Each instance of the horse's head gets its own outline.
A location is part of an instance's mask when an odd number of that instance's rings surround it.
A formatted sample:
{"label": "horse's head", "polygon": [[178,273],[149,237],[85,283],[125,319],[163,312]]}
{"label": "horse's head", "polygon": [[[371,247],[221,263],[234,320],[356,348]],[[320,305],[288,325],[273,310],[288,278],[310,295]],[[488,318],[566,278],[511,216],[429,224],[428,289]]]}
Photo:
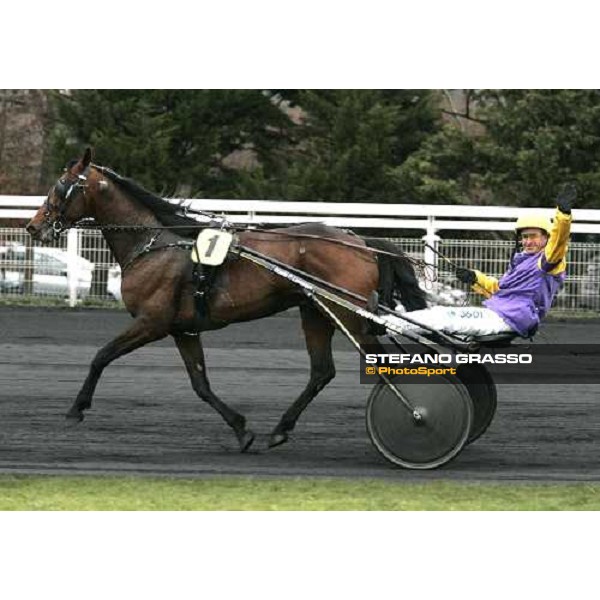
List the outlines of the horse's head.
{"label": "horse's head", "polygon": [[58,238],[61,232],[67,229],[82,218],[90,215],[86,194],[86,190],[89,186],[88,178],[92,156],[91,149],[87,148],[82,158],[71,162],[61,177],[50,190],[44,203],[38,210],[35,215],[27,225],[26,229],[33,238],[44,243],[49,243],[53,238]]}

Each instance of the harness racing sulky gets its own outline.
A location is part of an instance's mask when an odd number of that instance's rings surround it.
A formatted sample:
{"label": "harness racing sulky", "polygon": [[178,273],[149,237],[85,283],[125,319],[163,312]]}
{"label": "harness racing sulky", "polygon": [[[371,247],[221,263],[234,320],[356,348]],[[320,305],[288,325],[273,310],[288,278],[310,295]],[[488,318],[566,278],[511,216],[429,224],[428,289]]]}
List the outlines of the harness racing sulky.
{"label": "harness racing sulky", "polygon": [[[433,354],[441,348],[470,353],[488,345],[508,344],[520,334],[512,330],[484,336],[460,336],[412,319],[410,313],[426,309],[425,295],[415,274],[414,260],[398,252],[390,242],[362,238],[351,232],[319,224],[302,224],[288,227],[252,229],[234,226],[225,219],[159,197],[111,170],[93,163],[89,147],[81,158],[70,163],[26,228],[34,240],[47,244],[71,227],[92,227],[101,231],[122,270],[122,299],[133,320],[132,325],[99,350],[92,361],[86,379],[65,417],[71,426],[83,420],[103,370],[116,359],[154,341],[172,335],[197,395],[215,409],[234,431],[241,452],[248,451],[256,437],[247,426],[246,418],[213,393],[206,370],[201,333],[235,323],[263,318],[298,306],[310,362],[310,377],[306,386],[281,417],[267,440],[270,448],[286,443],[299,418],[312,400],[335,376],[331,337],[338,328],[364,357],[366,347],[379,351],[385,342],[403,351],[407,340]],[[496,387],[484,364],[462,364],[455,374],[436,374],[419,384],[382,373],[369,396],[366,411],[367,433],[378,452],[393,464],[412,469],[430,469],[444,465],[485,432],[495,415],[497,400]],[[394,309],[397,297],[407,311]]]}

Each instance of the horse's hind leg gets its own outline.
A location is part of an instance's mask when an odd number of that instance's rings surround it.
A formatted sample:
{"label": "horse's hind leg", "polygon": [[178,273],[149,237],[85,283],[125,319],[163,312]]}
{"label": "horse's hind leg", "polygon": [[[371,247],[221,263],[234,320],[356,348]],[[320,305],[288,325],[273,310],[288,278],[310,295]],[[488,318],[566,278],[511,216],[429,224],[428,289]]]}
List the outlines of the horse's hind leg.
{"label": "horse's hind leg", "polygon": [[211,390],[206,373],[204,354],[200,336],[183,336],[173,336],[183,359],[192,384],[193,388],[200,398],[205,401],[217,411],[234,431],[238,440],[241,452],[248,450],[254,440],[254,433],[246,428],[246,418],[234,410],[218,398]]}
{"label": "horse's hind leg", "polygon": [[303,328],[310,360],[310,379],[305,389],[284,414],[271,434],[269,441],[269,448],[285,443],[288,439],[288,435],[293,429],[300,415],[312,400],[335,376],[335,368],[333,358],[331,342],[335,329],[329,319],[323,315],[313,305],[305,305],[300,307]]}
{"label": "horse's hind leg", "polygon": [[91,363],[88,375],[73,405],[66,414],[67,422],[71,424],[78,423],[84,419],[83,411],[91,407],[93,394],[103,370],[114,360],[126,354],[151,342],[161,339],[166,336],[166,331],[154,320],[138,318],[127,330],[99,350]]}

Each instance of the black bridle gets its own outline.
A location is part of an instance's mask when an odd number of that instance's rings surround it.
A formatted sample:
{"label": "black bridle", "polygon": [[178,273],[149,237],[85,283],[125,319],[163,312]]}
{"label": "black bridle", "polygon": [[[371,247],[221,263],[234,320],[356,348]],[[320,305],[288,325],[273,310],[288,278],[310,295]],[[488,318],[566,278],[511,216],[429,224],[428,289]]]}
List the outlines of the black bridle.
{"label": "black bridle", "polygon": [[[54,186],[52,191],[61,201],[58,206],[50,207],[50,199],[51,193],[49,193],[44,204],[46,210],[44,214],[44,218],[53,231],[55,241],[59,238],[61,233],[69,228],[64,223],[68,202],[72,195],[80,190],[85,196],[85,189],[87,186],[87,181],[88,167],[83,174],[79,174],[74,181],[69,181],[64,175]],[[52,218],[53,210],[56,216]]]}

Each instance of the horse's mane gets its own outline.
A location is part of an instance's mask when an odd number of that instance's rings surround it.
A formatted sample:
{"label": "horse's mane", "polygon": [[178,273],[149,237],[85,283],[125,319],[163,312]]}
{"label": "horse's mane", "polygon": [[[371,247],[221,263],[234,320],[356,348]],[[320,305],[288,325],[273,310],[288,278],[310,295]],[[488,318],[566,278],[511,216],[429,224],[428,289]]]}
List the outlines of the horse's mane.
{"label": "horse's mane", "polygon": [[154,214],[161,223],[167,227],[176,227],[176,233],[185,237],[195,238],[199,230],[202,226],[199,222],[189,217],[187,217],[176,213],[182,209],[176,204],[171,203],[151,192],[147,190],[132,179],[123,177],[109,168],[96,165],[91,165],[126,193],[140,202]]}

